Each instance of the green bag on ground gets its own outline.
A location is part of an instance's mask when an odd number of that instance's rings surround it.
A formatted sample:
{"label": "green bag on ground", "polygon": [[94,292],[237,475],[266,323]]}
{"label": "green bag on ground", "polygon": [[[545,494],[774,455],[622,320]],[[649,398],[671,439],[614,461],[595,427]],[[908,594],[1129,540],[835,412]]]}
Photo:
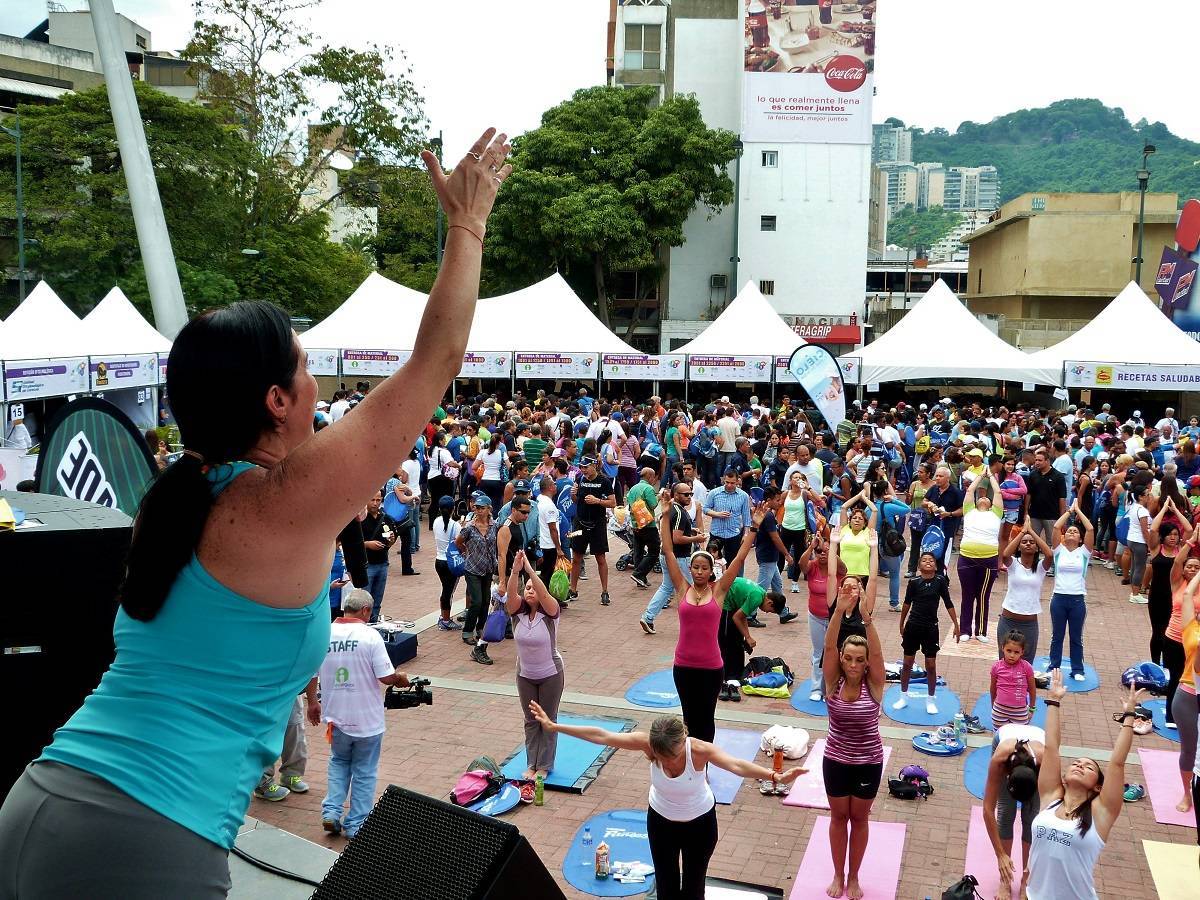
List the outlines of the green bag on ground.
{"label": "green bag on ground", "polygon": [[565,571],[561,569],[556,569],[552,575],[548,587],[550,594],[557,600],[561,602],[567,598],[570,590],[570,581],[569,577]]}

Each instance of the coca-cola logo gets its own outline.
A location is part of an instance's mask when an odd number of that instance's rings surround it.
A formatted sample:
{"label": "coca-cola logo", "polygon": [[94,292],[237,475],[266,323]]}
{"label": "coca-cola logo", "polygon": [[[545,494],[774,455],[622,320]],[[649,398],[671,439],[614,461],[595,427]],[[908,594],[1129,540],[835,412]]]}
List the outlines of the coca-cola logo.
{"label": "coca-cola logo", "polygon": [[856,57],[849,55],[839,55],[830,60],[824,70],[825,79],[830,88],[841,93],[847,93],[855,91],[865,83],[867,72],[865,63]]}

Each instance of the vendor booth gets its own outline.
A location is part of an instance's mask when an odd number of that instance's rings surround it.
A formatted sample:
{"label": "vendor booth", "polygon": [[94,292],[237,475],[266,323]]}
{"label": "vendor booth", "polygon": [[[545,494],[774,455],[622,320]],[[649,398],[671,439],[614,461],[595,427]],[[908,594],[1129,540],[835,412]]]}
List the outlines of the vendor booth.
{"label": "vendor booth", "polygon": [[140,430],[157,426],[158,395],[160,374],[164,375],[171,342],[152,327],[135,308],[118,286],[113,288],[82,321],[89,355],[89,390],[119,407]]}

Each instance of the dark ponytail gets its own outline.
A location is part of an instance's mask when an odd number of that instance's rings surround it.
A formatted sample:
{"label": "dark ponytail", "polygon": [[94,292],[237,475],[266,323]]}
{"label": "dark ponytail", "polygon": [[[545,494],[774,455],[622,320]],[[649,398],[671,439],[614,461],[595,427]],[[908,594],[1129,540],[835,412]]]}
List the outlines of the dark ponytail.
{"label": "dark ponytail", "polygon": [[168,362],[167,393],[187,453],[159,476],[144,496],[138,510],[119,599],[128,616],[141,621],[151,621],[158,614],[178,574],[195,553],[213,503],[213,487],[207,473],[225,463],[242,458],[275,423],[265,405],[266,394],[273,385],[290,389],[301,362],[287,312],[270,303],[250,300],[204,314],[188,323],[174,341]]}

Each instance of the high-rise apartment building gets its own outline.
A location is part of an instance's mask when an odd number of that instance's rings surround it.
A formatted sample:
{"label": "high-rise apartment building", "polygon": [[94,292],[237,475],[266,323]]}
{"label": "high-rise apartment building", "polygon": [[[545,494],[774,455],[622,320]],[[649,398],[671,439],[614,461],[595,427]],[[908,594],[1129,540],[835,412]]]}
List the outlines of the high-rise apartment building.
{"label": "high-rise apartment building", "polygon": [[887,179],[885,198],[886,207],[890,216],[907,206],[917,206],[919,197],[919,168],[911,163],[883,163],[876,167],[884,173]]}
{"label": "high-rise apartment building", "polygon": [[872,128],[872,163],[913,163],[912,138],[912,133],[909,129],[882,124],[875,124]]}
{"label": "high-rise apartment building", "polygon": [[[695,209],[684,226],[685,244],[665,251],[667,267],[657,292],[659,345],[655,348],[669,352],[701,332],[748,280],[758,284],[780,315],[840,318],[861,313],[863,301],[862,272],[867,257],[871,149],[865,144],[765,143],[747,141],[728,172],[737,185],[737,202],[713,215],[705,208]],[[695,95],[707,126],[740,133],[742,118],[742,85],[746,39],[742,15],[745,0],[611,0],[611,82],[613,86],[654,85],[663,99],[679,94]],[[639,324],[633,334],[635,344],[645,346],[652,330]]]}
{"label": "high-rise apartment building", "polygon": [[999,178],[997,169],[992,165],[976,167],[950,167],[945,178],[945,208],[958,211],[993,210],[999,208]]}
{"label": "high-rise apartment building", "polygon": [[937,206],[945,206],[945,192],[946,170],[941,162],[923,162],[916,164],[917,172],[917,209],[922,211]]}

